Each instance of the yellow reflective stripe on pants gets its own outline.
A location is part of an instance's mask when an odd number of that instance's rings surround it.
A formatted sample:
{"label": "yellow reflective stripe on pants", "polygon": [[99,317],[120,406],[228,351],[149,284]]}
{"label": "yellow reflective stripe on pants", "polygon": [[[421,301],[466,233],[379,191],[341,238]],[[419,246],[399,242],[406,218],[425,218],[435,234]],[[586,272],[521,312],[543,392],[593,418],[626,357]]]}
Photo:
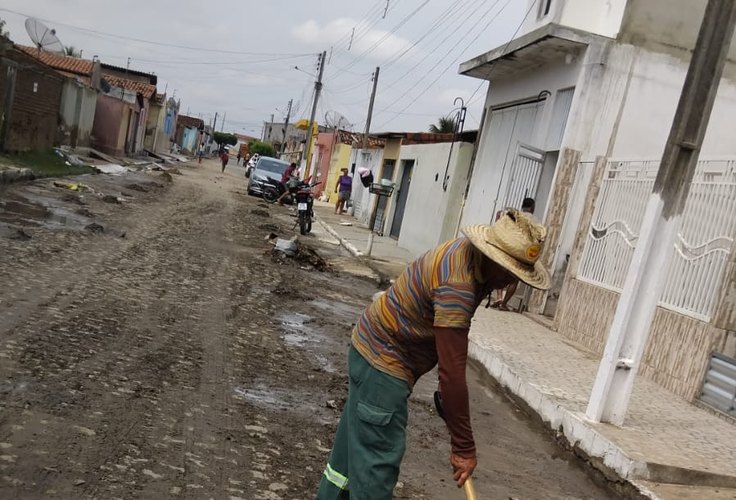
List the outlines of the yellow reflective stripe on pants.
{"label": "yellow reflective stripe on pants", "polygon": [[342,490],[348,490],[348,478],[342,474],[334,470],[328,462],[324,471],[324,477],[331,483],[337,487]]}

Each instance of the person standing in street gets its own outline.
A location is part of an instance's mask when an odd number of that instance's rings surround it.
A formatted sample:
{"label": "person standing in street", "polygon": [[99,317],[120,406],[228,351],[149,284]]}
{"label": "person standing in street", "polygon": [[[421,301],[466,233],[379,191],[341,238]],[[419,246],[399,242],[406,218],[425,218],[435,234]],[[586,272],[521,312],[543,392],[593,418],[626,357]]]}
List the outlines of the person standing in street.
{"label": "person standing in street", "polygon": [[[491,306],[492,308],[496,308],[503,311],[509,311],[508,303],[515,294],[518,287],[518,279],[504,289],[496,291],[498,292],[497,300]],[[522,201],[521,211],[530,215],[534,214],[535,208],[535,199],[527,197]]]}
{"label": "person standing in street", "polygon": [[223,150],[221,155],[220,157],[222,165],[222,173],[224,173],[224,172],[229,160],[229,155],[227,150]]}
{"label": "person standing in street", "polygon": [[338,193],[338,200],[335,209],[335,214],[342,215],[344,211],[346,203],[349,201],[352,189],[352,178],[349,176],[347,167],[340,170],[342,174],[338,179],[335,188],[335,193]]}
{"label": "person standing in street", "polygon": [[203,156],[204,158],[205,151],[204,144],[200,144],[198,152],[198,163],[201,164],[202,160]]}
{"label": "person standing in street", "polygon": [[241,154],[239,150],[237,156],[237,162],[236,162],[239,167],[241,159]]}
{"label": "person standing in street", "polygon": [[319,486],[317,500],[359,499],[388,500],[392,498],[405,448],[408,398],[417,379],[438,365],[439,383],[451,445],[450,463],[457,486],[461,487],[472,474],[477,464],[476,451],[471,425],[466,374],[469,329],[472,317],[481,301],[491,290],[503,288],[518,279],[536,288],[549,288],[549,274],[538,261],[547,230],[526,214],[510,209],[503,213],[494,225],[476,225],[462,229],[465,236],[447,242],[428,252],[408,266],[392,286],[366,308],[353,330],[348,356],[349,392],[330,455]]}

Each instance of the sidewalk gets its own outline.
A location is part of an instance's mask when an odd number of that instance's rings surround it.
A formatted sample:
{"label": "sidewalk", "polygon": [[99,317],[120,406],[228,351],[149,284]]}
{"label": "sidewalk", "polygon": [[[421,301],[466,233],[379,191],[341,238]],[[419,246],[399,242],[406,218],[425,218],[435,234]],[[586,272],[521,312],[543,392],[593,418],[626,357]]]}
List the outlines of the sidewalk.
{"label": "sidewalk", "polygon": [[375,235],[370,258],[365,253],[370,231],[366,228],[358,226],[358,221],[353,217],[346,214],[339,216],[334,213],[334,206],[323,202],[315,201],[314,208],[318,222],[354,256],[360,258],[385,280],[393,279],[400,274],[408,263],[415,258],[410,252],[398,247],[397,241],[389,237]]}
{"label": "sidewalk", "polygon": [[[469,352],[495,379],[525,404],[555,431],[559,431],[573,448],[588,458],[591,464],[609,477],[620,477],[632,483],[645,495],[653,499],[673,500],[688,499],[709,500],[736,499],[736,426],[700,409],[643,377],[637,379],[625,428],[588,422],[584,415],[591,387],[598,368],[599,357],[580,349],[550,329],[522,314],[481,308],[476,313],[471,330]],[[336,216],[331,206],[322,203],[315,211],[324,227],[355,255],[361,258],[369,230],[360,227],[339,225],[343,222],[356,222],[351,216]],[[412,257],[409,253],[397,247],[394,239],[375,236],[371,263],[381,265],[381,273],[390,278],[395,277]]]}
{"label": "sidewalk", "polygon": [[554,430],[560,429],[570,444],[584,453],[596,468],[613,471],[619,476],[630,481],[653,498],[672,499],[690,498],[707,499],[736,498],[736,426],[700,409],[642,377],[638,377],[624,428],[588,422],[584,415],[590,391],[598,366],[598,356],[580,350],[555,333],[524,315],[481,308],[476,313],[471,330],[470,355],[484,366],[491,376],[522,400]]}

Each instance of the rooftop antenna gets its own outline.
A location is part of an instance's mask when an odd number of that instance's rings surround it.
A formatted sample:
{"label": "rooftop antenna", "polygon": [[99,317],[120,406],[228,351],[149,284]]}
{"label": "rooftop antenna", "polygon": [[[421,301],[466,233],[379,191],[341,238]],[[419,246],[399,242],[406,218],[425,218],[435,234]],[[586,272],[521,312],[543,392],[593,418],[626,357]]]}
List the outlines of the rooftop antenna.
{"label": "rooftop antenna", "polygon": [[40,21],[34,18],[28,18],[25,22],[25,28],[30,38],[39,51],[51,52],[60,54],[64,54],[64,47],[63,45],[56,35],[56,31],[49,28]]}

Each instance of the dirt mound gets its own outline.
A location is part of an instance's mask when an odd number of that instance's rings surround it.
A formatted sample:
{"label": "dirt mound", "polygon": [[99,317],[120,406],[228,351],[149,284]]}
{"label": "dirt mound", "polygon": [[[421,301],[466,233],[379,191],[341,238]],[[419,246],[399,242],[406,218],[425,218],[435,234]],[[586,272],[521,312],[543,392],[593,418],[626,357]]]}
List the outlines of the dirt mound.
{"label": "dirt mound", "polygon": [[270,217],[270,213],[266,210],[262,209],[251,209],[251,214],[263,217]]}

